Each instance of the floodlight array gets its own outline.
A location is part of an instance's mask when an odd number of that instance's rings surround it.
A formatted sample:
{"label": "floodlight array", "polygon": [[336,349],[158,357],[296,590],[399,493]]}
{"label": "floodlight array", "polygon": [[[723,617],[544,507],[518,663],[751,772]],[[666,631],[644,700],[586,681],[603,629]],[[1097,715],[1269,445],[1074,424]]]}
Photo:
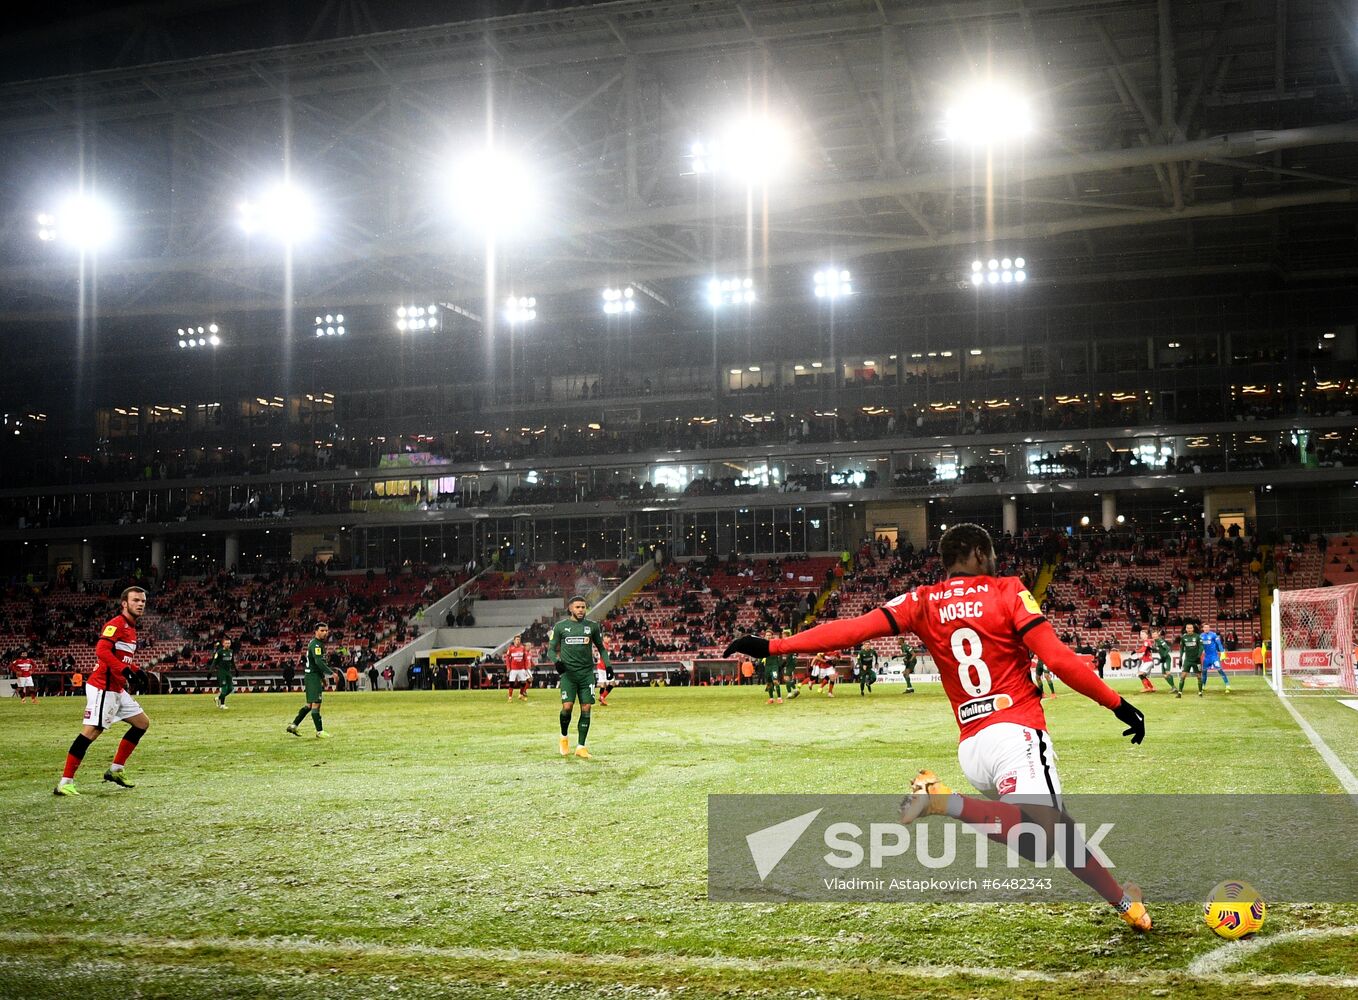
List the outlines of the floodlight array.
{"label": "floodlight array", "polygon": [[396,309],[396,328],[402,332],[415,332],[427,330],[438,330],[441,325],[440,309],[437,304],[424,305],[400,306]]}
{"label": "floodlight array", "polygon": [[1022,284],[1027,280],[1026,261],[1023,257],[990,258],[987,262],[979,259],[972,261],[970,281],[978,289],[995,286]]}
{"label": "floodlight array", "polygon": [[737,305],[749,305],[754,303],[757,299],[753,279],[748,278],[713,278],[707,283],[707,302],[714,308]]}
{"label": "floodlight array", "polygon": [[217,323],[210,323],[206,325],[191,325],[177,328],[177,341],[179,349],[190,349],[202,347],[216,347],[221,346],[220,329]]}
{"label": "floodlight array", "polygon": [[343,313],[327,313],[323,315],[316,315],[314,321],[314,333],[316,338],[344,336],[346,332],[345,319]]}
{"label": "floodlight array", "polygon": [[628,286],[621,288],[606,288],[602,290],[603,309],[605,314],[612,315],[633,313],[636,309],[635,292],[633,287]]}
{"label": "floodlight array", "polygon": [[537,316],[535,297],[520,297],[510,296],[506,301],[505,318],[510,324],[515,325],[534,320]]}
{"label": "floodlight array", "polygon": [[853,294],[852,277],[849,270],[832,267],[816,271],[813,278],[813,290],[816,298],[833,300]]}

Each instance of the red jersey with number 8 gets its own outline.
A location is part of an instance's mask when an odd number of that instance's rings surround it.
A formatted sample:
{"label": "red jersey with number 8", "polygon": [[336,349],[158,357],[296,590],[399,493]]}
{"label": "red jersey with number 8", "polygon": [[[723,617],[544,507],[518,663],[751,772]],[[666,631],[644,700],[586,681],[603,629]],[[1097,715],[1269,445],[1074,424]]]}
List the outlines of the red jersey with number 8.
{"label": "red jersey with number 8", "polygon": [[921,639],[934,659],[964,740],[995,722],[1009,722],[1039,730],[1046,728],[1040,695],[1028,672],[1030,654],[1022,639],[1025,632],[1045,621],[1037,602],[1017,577],[957,576],[904,593],[882,607],[897,632],[912,632]]}

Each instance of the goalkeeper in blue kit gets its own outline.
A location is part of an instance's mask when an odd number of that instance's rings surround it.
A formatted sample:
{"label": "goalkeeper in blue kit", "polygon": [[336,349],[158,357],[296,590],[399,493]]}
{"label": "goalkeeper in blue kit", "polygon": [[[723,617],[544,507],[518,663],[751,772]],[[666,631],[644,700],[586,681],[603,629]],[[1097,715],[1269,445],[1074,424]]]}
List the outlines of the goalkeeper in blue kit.
{"label": "goalkeeper in blue kit", "polygon": [[1219,635],[1212,629],[1206,629],[1201,633],[1202,645],[1202,658],[1200,682],[1200,693],[1205,687],[1209,676],[1212,670],[1216,670],[1221,676],[1227,695],[1231,691],[1229,679],[1224,669],[1221,658],[1224,651],[1224,644]]}

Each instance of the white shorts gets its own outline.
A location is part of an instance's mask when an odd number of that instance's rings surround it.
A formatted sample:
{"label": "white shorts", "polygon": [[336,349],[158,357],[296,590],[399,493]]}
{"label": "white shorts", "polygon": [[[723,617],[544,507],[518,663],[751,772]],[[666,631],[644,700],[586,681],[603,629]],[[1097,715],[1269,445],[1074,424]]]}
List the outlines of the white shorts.
{"label": "white shorts", "polygon": [[530,683],[532,679],[532,674],[531,670],[525,669],[513,669],[508,671],[508,680],[510,684]]}
{"label": "white shorts", "polygon": [[610,683],[606,670],[596,669],[596,687],[602,688],[603,687],[609,686]]}
{"label": "white shorts", "polygon": [[84,716],[84,724],[106,729],[118,722],[126,720],[143,713],[143,709],[128,691],[119,692],[107,691],[87,683],[85,687],[87,700]]}
{"label": "white shorts", "polygon": [[20,677],[16,679],[15,686],[21,689],[34,687],[33,677],[29,676],[27,677]]}
{"label": "white shorts", "polygon": [[1048,734],[1044,731],[1008,722],[996,722],[959,743],[958,760],[967,779],[978,791],[990,798],[1008,799],[1012,796],[1027,801],[1060,806],[1061,784],[1055,765],[1057,757]]}

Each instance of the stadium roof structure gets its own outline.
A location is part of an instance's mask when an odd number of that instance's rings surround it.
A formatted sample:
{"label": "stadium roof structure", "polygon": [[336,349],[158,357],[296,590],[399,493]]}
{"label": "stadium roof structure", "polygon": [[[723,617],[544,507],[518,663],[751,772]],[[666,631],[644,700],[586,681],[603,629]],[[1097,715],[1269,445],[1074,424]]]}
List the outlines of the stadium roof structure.
{"label": "stadium roof structure", "polygon": [[[126,217],[123,243],[97,260],[100,317],[197,316],[297,307],[394,303],[399,298],[483,304],[490,259],[502,288],[530,288],[538,297],[640,282],[661,302],[680,297],[679,284],[721,273],[765,274],[770,295],[808,295],[809,271],[821,263],[851,264],[861,284],[901,291],[965,287],[972,258],[1028,250],[1035,284],[1259,272],[1290,279],[1351,279],[1358,208],[1358,13],[1341,0],[924,0],[626,0],[379,31],[385,13],[359,1],[326,3],[308,41],[0,83],[0,136],[9,238],[0,250],[0,324],[68,320],[82,270],[28,235],[47,182],[83,178],[115,202]],[[530,232],[492,251],[441,209],[437,188],[452,151],[483,139],[489,112],[497,142],[524,152],[546,191]],[[331,225],[284,270],[279,250],[245,243],[230,222],[236,200],[285,164],[313,188]],[[685,157],[717,119],[754,110],[784,123],[792,142],[782,177],[741,189],[693,170]],[[1036,128],[1024,142],[968,148],[943,138],[943,111],[962,88],[981,77],[1007,80],[1031,98]],[[146,5],[85,19],[83,33],[106,33],[133,62],[154,21],[172,51],[176,15],[240,17],[257,4],[204,1]],[[30,48],[79,42],[82,25],[33,27],[19,37]]]}

